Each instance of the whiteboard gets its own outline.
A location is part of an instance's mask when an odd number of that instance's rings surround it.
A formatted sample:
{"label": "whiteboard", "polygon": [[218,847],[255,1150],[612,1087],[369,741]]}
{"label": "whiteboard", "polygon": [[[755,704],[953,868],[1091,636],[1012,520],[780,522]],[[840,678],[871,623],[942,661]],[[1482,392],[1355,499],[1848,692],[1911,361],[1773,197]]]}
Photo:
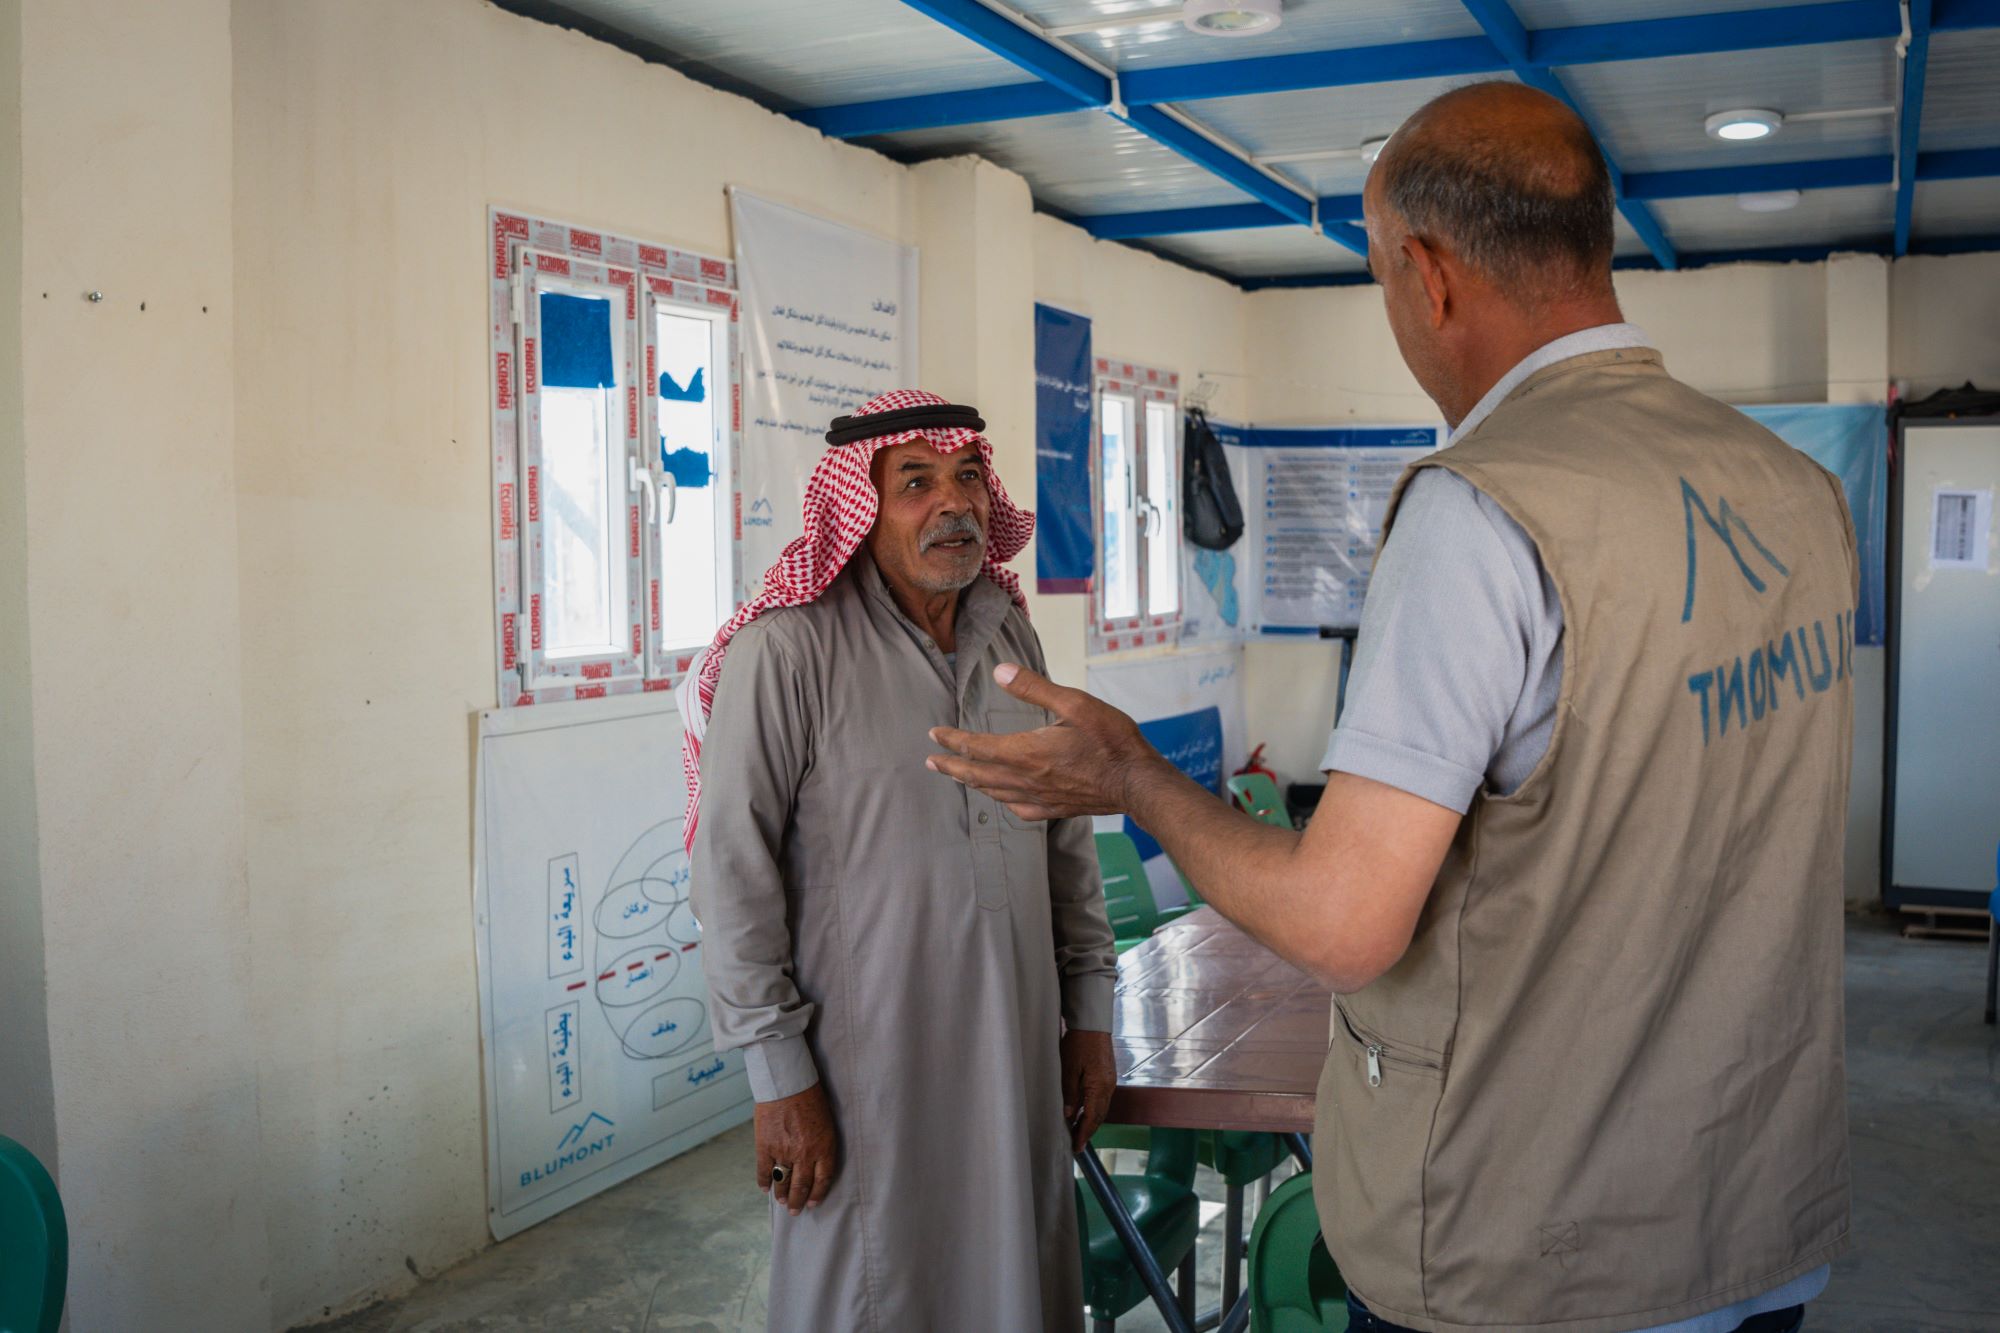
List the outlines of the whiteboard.
{"label": "whiteboard", "polygon": [[2000,483],[2000,425],[1910,423],[1904,428],[1900,466],[1901,501],[1890,886],[1893,903],[1906,890],[1931,891],[1930,900],[1977,906],[1993,886],[1994,838],[2000,835],[2000,548],[1989,518]]}
{"label": "whiteboard", "polygon": [[481,712],[475,838],[475,939],[481,998],[490,1231],[505,1238],[748,1119],[752,1102],[740,1053],[715,1053],[700,962],[700,932],[687,899],[689,861],[681,846],[685,789],[679,757],[681,726],[670,692]]}

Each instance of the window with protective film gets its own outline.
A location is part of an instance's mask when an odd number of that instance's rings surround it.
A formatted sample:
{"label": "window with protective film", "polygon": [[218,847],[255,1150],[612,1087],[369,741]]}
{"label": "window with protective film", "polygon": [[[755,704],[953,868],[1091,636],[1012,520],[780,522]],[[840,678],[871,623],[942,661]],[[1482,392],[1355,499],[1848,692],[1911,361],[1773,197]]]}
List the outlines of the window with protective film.
{"label": "window with protective film", "polygon": [[734,456],[740,422],[732,336],[739,311],[729,263],[574,227],[497,212],[492,217],[496,582],[500,698],[507,704],[535,703],[667,687],[737,604]]}
{"label": "window with protective film", "polygon": [[1181,617],[1180,421],[1177,374],[1099,358],[1096,363],[1092,490],[1096,495],[1097,575],[1092,601],[1090,651],[1105,652],[1174,642]]}

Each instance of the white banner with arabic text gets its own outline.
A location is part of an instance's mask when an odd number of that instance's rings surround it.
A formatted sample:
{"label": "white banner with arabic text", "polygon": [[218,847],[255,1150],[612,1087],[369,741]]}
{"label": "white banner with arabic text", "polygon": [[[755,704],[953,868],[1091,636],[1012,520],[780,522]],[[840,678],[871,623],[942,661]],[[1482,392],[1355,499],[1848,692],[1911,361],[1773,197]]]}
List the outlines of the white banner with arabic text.
{"label": "white banner with arabic text", "polygon": [[737,270],[742,302],[743,445],[739,489],[744,594],[756,595],[764,573],[801,529],[804,489],[824,447],[824,434],[833,417],[850,413],[879,392],[916,386],[918,250],[731,188]]}

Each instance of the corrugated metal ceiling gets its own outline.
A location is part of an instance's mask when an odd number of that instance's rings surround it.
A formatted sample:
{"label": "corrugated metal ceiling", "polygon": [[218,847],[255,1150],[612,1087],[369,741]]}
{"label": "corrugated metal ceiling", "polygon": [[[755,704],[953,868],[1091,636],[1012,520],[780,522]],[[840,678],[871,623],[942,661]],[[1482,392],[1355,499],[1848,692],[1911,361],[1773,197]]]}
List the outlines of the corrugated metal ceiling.
{"label": "corrugated metal ceiling", "polygon": [[[1516,0],[1512,9],[1529,31],[1714,15],[1710,45],[1733,45],[1730,33],[1790,24],[1808,44],[1643,58],[1650,45],[1620,51],[1640,58],[1561,67],[1557,75],[1593,119],[1609,156],[1629,175],[1739,167],[1867,158],[1865,179],[1887,181],[1897,145],[1893,115],[1788,124],[1765,142],[1725,145],[1707,137],[1701,123],[1709,112],[1744,106],[1803,113],[1895,106],[1901,96],[1894,0],[1814,6],[1811,0]],[[504,6],[589,30],[789,112],[1036,84],[1033,73],[988,48],[1028,29],[1162,10],[1161,0],[1015,0],[1020,23],[974,41],[950,22],[991,18],[960,0],[499,0]],[[1393,44],[1443,42],[1441,49],[1484,51],[1483,72],[1184,101],[1178,112],[1254,156],[1345,149],[1387,132],[1436,92],[1477,77],[1509,77],[1462,0],[1286,0],[1284,22],[1275,33],[1232,41],[1201,37],[1173,24],[1072,38],[1063,51],[1118,73],[1197,67],[1203,81],[1227,62]],[[1160,142],[1159,123],[1134,128],[1097,108],[1000,120],[975,118],[995,104],[978,96],[942,98],[922,117],[862,141],[906,160],[976,151],[1023,174],[1043,205],[1079,217],[1245,205],[1257,181],[1233,183]],[[1748,214],[1729,193],[1648,203],[1671,248],[1687,257],[1780,247],[1884,246],[1894,226],[1895,191],[1887,185],[1810,189],[1790,212]],[[1994,149],[2000,157],[2000,10],[1988,0],[1936,1],[1947,29],[1932,35],[1921,131],[1922,150]],[[1145,244],[1237,278],[1361,271],[1360,258],[1303,227],[1262,227],[1153,236]],[[2000,164],[1993,176],[1964,180],[1923,177],[1915,192],[1915,240],[2000,236]],[[1352,195],[1365,179],[1358,157],[1274,164],[1273,169],[1309,196]],[[1818,43],[1819,24],[1857,20],[1870,25],[1861,39]],[[1649,253],[1630,223],[1620,218],[1620,257]],[[1047,113],[1075,103],[1036,87]],[[1735,177],[1700,188],[1740,188]],[[1370,77],[1368,62],[1342,77]],[[1630,42],[1633,29],[1602,29]]]}

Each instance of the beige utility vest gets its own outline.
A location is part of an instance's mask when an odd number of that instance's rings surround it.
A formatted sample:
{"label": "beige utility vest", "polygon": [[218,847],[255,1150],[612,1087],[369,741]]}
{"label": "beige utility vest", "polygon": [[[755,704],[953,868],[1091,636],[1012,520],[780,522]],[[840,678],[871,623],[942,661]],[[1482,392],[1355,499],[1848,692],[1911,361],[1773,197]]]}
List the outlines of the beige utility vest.
{"label": "beige utility vest", "polygon": [[1316,1198],[1329,1247],[1350,1285],[1381,1317],[1422,1330],[1556,1329],[1600,1333],[1665,1324],[1761,1294],[1832,1259],[1848,1240],[1849,1188],[1843,1054],[1843,856],[1851,745],[1851,638],[1859,568],[1843,495],[1836,479],[1740,413],[1675,381],[1647,348],[1579,355],[1531,375],[1462,441],[1416,465],[1451,469],[1493,499],[1528,532],[1560,594],[1564,620],[1561,688],[1552,740],[1538,768],[1511,796],[1480,795],[1462,823],[1403,960],[1368,988],[1338,999],[1318,1096]]}

